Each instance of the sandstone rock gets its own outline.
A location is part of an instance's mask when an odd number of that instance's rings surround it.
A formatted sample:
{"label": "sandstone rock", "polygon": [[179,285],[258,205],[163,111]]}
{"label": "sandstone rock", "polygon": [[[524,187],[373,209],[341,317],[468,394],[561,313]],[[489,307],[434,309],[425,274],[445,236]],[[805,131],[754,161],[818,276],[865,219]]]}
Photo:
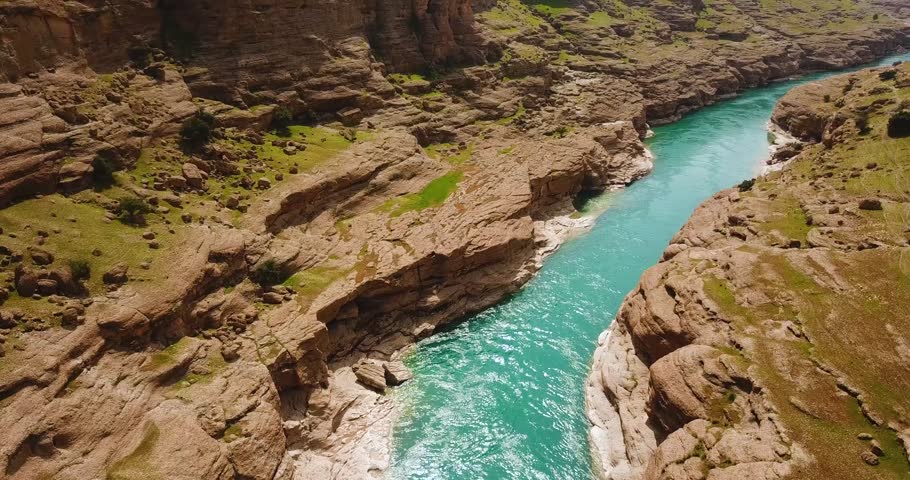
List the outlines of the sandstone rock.
{"label": "sandstone rock", "polygon": [[860,200],[858,205],[861,210],[879,211],[883,209],[882,202],[878,199],[868,198]]}
{"label": "sandstone rock", "polygon": [[229,196],[225,201],[225,205],[227,208],[234,209],[238,208],[240,204],[240,197],[236,194]]}
{"label": "sandstone rock", "polygon": [[397,386],[402,384],[413,378],[413,375],[409,369],[400,361],[391,361],[384,364],[384,366],[386,383],[391,386]]}
{"label": "sandstone rock", "polygon": [[49,252],[36,247],[29,247],[28,250],[29,255],[34,263],[37,265],[43,265],[41,266],[49,265],[54,262],[54,256]]}
{"label": "sandstone rock", "polygon": [[46,296],[54,295],[58,292],[59,286],[57,281],[47,278],[43,278],[38,280],[37,285],[37,291],[39,295]]}
{"label": "sandstone rock", "polygon": [[870,443],[870,451],[874,454],[879,457],[881,457],[885,456],[885,454],[880,444],[877,440],[872,440]]}
{"label": "sandstone rock", "polygon": [[128,265],[124,263],[118,263],[108,271],[104,273],[102,279],[105,284],[112,285],[118,285],[126,283],[129,279],[128,274]]}
{"label": "sandstone rock", "polygon": [[37,291],[38,287],[39,276],[38,273],[27,267],[21,264],[16,267],[14,278],[16,289],[19,295],[23,297],[30,297]]}
{"label": "sandstone rock", "polygon": [[865,451],[860,454],[860,458],[867,464],[871,466],[875,466],[879,464],[879,459],[877,455],[870,451]]}
{"label": "sandstone rock", "polygon": [[387,386],[386,382],[385,371],[383,365],[375,361],[363,359],[353,366],[353,370],[359,382],[372,389],[383,392]]}
{"label": "sandstone rock", "polygon": [[182,175],[185,179],[188,186],[193,189],[204,189],[205,178],[203,173],[198,166],[192,163],[184,163],[182,167]]}
{"label": "sandstone rock", "polygon": [[61,318],[63,325],[70,326],[78,325],[81,314],[77,308],[70,306],[63,309]]}
{"label": "sandstone rock", "polygon": [[283,303],[284,300],[283,295],[275,292],[267,292],[262,295],[262,299],[264,303],[269,304],[277,305]]}
{"label": "sandstone rock", "polygon": [[177,191],[184,190],[187,185],[187,181],[185,177],[179,176],[171,176],[167,178],[165,184],[166,188]]}
{"label": "sandstone rock", "polygon": [[17,323],[11,312],[4,310],[0,310],[0,328],[6,329],[10,329],[16,327]]}

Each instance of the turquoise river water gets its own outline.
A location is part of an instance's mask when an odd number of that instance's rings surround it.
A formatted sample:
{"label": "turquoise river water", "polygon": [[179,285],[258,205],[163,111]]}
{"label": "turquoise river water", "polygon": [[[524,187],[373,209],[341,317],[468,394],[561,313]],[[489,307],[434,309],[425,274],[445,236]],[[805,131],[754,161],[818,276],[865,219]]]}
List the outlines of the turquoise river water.
{"label": "turquoise river water", "polygon": [[[593,478],[584,403],[584,384],[599,334],[609,326],[625,295],[634,287],[644,270],[656,263],[669,241],[699,204],[715,193],[756,175],[769,152],[766,125],[776,101],[793,87],[831,74],[817,74],[757,89],[693,113],[678,122],[654,129],[656,134],[648,143],[656,158],[653,174],[621,191],[611,192],[593,201],[605,209],[591,231],[568,242],[547,261],[537,277],[512,298],[420,343],[407,361],[416,378],[393,392],[402,414],[394,428],[392,466],[388,475],[394,479],[503,479],[578,480]],[[881,64],[910,59],[906,56],[884,59]]]}

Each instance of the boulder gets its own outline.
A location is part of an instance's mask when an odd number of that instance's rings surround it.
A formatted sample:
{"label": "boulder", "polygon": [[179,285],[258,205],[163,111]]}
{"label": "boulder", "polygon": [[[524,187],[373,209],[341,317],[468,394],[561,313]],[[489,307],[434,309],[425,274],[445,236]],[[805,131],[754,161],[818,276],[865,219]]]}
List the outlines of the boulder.
{"label": "boulder", "polygon": [[880,443],[876,440],[872,440],[870,443],[870,451],[874,454],[879,457],[883,457],[885,454],[882,448]]}
{"label": "boulder", "polygon": [[386,383],[389,385],[396,386],[400,385],[413,378],[412,372],[400,361],[391,361],[384,365]]}
{"label": "boulder", "polygon": [[57,294],[59,287],[58,282],[52,279],[48,278],[43,278],[38,280],[37,285],[37,293],[43,296],[48,296]]}
{"label": "boulder", "polygon": [[268,178],[262,177],[257,180],[257,188],[262,189],[269,189],[271,186],[271,182]]}
{"label": "boulder", "polygon": [[62,313],[61,318],[63,325],[70,326],[77,325],[81,322],[79,322],[81,314],[80,314],[79,310],[72,306],[67,306]]}
{"label": "boulder", "polygon": [[15,327],[17,324],[16,320],[13,316],[11,312],[4,310],[0,312],[0,328],[7,329]]}
{"label": "boulder", "polygon": [[61,294],[70,295],[74,295],[80,292],[81,288],[78,282],[74,277],[72,271],[68,266],[64,268],[58,268],[49,270],[40,276],[43,278],[47,278],[55,281],[58,285],[58,292]]}
{"label": "boulder", "polygon": [[94,169],[90,163],[76,161],[68,163],[61,166],[58,175],[58,185],[60,190],[70,192],[85,188],[90,184],[92,174]]}
{"label": "boulder", "polygon": [[124,263],[118,263],[107,272],[104,273],[102,279],[105,284],[112,285],[117,285],[126,283],[128,280],[128,266]]}
{"label": "boulder", "polygon": [[262,299],[264,303],[269,304],[275,305],[283,303],[283,295],[275,292],[267,292],[262,295]]}
{"label": "boulder", "polygon": [[228,197],[225,202],[225,206],[230,209],[235,209],[239,207],[240,203],[240,196],[235,194]]}
{"label": "boulder", "polygon": [[345,109],[338,112],[339,119],[343,125],[348,126],[354,126],[358,124],[363,119],[364,115],[362,111],[359,108],[351,107]]}
{"label": "boulder", "polygon": [[368,359],[361,359],[358,363],[354,365],[353,370],[358,381],[364,385],[380,392],[384,392],[386,385],[385,370],[382,364]]}
{"label": "boulder", "polygon": [[860,454],[860,458],[869,465],[874,466],[879,464],[879,458],[873,452],[869,451],[865,451]]}
{"label": "boulder", "polygon": [[166,180],[165,185],[168,189],[175,190],[181,190],[185,189],[187,185],[187,179],[181,176],[171,176]]}
{"label": "boulder", "polygon": [[874,211],[881,211],[883,208],[882,203],[879,199],[867,198],[859,201],[859,207],[861,210]]}
{"label": "boulder", "polygon": [[18,294],[23,297],[29,297],[37,291],[39,277],[38,273],[27,267],[20,264],[16,269],[14,275],[14,281]]}
{"label": "boulder", "polygon": [[37,265],[42,265],[42,266],[51,264],[54,261],[54,257],[51,253],[39,248],[35,247],[29,247],[28,251],[31,258],[33,262]]}
{"label": "boulder", "polygon": [[184,163],[182,166],[182,173],[187,185],[191,188],[196,189],[200,189],[204,188],[205,180],[205,176],[198,166],[192,163]]}

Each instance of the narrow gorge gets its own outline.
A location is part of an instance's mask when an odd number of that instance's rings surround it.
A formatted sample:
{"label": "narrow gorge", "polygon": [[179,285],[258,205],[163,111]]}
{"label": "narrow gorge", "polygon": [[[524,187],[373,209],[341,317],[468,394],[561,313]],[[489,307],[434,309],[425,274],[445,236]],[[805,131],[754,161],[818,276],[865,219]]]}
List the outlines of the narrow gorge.
{"label": "narrow gorge", "polygon": [[[690,478],[801,473],[807,465],[841,465],[813,448],[814,437],[790,437],[763,421],[786,389],[761,388],[760,374],[734,363],[768,363],[742,339],[794,335],[811,345],[766,347],[802,349],[832,383],[873,423],[864,433],[884,456],[875,472],[900,472],[903,405],[878,399],[892,394],[823,354],[812,325],[836,295],[861,294],[823,249],[859,250],[866,256],[899,254],[901,187],[879,185],[859,210],[884,212],[883,235],[873,235],[855,214],[844,220],[814,190],[825,182],[881,182],[905,166],[879,159],[841,173],[835,156],[840,149],[878,156],[884,114],[903,107],[904,67],[860,75],[789,95],[775,114],[777,125],[812,144],[784,144],[775,158],[798,158],[779,180],[761,179],[740,195],[749,212],[719,213],[728,194],[704,205],[638,287],[634,284],[700,200],[753,175],[768,146],[762,127],[774,100],[791,85],[781,83],[690,115],[722,99],[802,73],[863,65],[910,46],[910,11],[900,2],[881,0],[820,1],[372,0],[10,0],[0,1],[0,424],[0,477],[15,479],[587,478],[599,468],[614,478]],[[782,247],[820,271],[784,278],[819,293],[823,305],[804,306],[793,293],[763,291],[733,274],[757,264],[792,268],[777,256]],[[583,386],[597,334],[618,310],[618,320],[598,352],[587,392],[598,450],[591,461]],[[848,314],[900,311],[901,281],[876,272],[888,297],[875,297]],[[837,413],[794,394],[787,405],[816,419]],[[711,279],[667,281],[667,268],[679,264]],[[775,330],[748,312],[780,304]],[[707,319],[692,330],[676,318],[689,309]],[[772,460],[758,446],[767,430],[777,435]],[[907,361],[899,356],[876,363],[902,373]],[[812,154],[832,167],[796,169]],[[879,327],[898,339],[904,325],[897,319]],[[845,264],[893,265],[891,256]],[[546,260],[563,242],[583,229],[592,229]],[[738,438],[726,441],[711,416]],[[698,390],[692,400],[671,378]],[[840,237],[850,227],[870,238]],[[736,321],[756,323],[733,336]],[[686,131],[704,117],[718,123]]]}

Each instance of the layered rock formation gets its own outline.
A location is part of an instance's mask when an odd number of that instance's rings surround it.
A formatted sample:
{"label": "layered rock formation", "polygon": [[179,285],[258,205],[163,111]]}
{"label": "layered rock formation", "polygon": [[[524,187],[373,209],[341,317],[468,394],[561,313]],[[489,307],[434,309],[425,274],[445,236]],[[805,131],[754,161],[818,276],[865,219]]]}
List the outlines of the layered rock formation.
{"label": "layered rock formation", "polygon": [[910,425],[906,424],[908,405],[899,392],[906,390],[907,363],[908,247],[910,236],[906,220],[910,202],[907,179],[909,132],[895,127],[906,114],[910,89],[910,66],[902,65],[842,76],[795,89],[781,100],[772,118],[779,127],[809,143],[780,149],[776,159],[791,161],[783,170],[720,193],[702,205],[666,249],[662,262],[646,272],[637,288],[629,294],[613,326],[601,339],[586,391],[595,449],[607,479],[706,478],[903,478],[909,469]]}
{"label": "layered rock formation", "polygon": [[[570,212],[577,195],[622,186],[647,173],[651,162],[639,139],[650,121],[666,121],[730,93],[805,69],[838,67],[871,59],[907,42],[905,23],[870,4],[834,10],[825,4],[783,10],[738,0],[710,10],[697,2],[567,2],[563,4],[453,0],[338,1],[72,1],[13,0],[0,5],[0,204],[4,308],[0,309],[1,470],[10,478],[369,478],[387,466],[388,402],[376,391],[407,376],[393,360],[401,348],[513,292],[534,273],[540,252],[554,247],[546,219]],[[695,354],[666,365],[668,382],[673,370],[701,358]],[[730,371],[718,381],[737,383],[742,374]],[[816,31],[807,32],[800,22],[817,17]],[[667,428],[689,419],[665,417]]]}

